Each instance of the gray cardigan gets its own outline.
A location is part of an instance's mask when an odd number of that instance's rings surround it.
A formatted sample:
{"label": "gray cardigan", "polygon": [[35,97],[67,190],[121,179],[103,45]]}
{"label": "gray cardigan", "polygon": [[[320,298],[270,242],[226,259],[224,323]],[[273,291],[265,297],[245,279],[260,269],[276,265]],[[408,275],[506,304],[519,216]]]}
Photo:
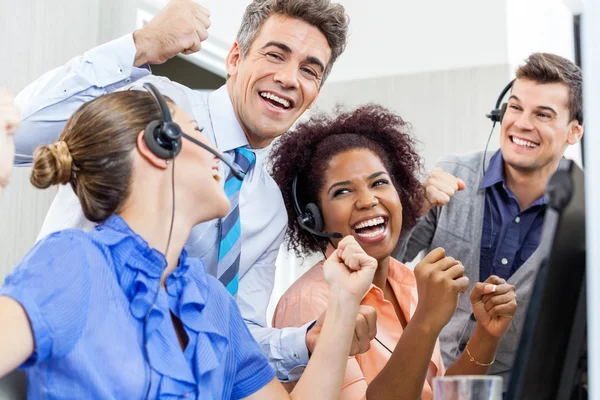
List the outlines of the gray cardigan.
{"label": "gray cardigan", "polygon": [[[456,193],[446,206],[433,208],[423,217],[412,231],[404,233],[392,256],[405,262],[412,260],[423,250],[429,251],[442,246],[448,255],[461,261],[465,268],[465,274],[470,280],[469,292],[479,280],[480,245],[483,222],[485,191],[478,189],[483,177],[482,168],[483,151],[466,155],[445,157],[436,166],[461,179],[467,184],[464,190]],[[518,346],[521,330],[526,314],[529,298],[540,262],[542,252],[539,247],[526,262],[507,281],[517,287],[518,308],[509,330],[505,335],[500,345],[495,361],[489,373],[503,376],[506,388],[512,363]],[[461,295],[456,313],[451,320],[442,331],[440,337],[441,350],[446,367],[452,364],[462,352],[474,329],[475,323],[471,318],[472,310],[468,295]],[[493,154],[489,152],[486,156],[486,165]]]}

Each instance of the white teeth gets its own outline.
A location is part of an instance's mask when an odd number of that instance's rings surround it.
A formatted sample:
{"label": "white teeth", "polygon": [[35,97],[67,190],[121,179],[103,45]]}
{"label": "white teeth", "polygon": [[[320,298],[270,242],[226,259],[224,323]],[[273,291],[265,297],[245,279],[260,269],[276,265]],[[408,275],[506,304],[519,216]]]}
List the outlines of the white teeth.
{"label": "white teeth", "polygon": [[274,101],[282,105],[283,107],[288,108],[290,107],[290,102],[287,100],[279,97],[271,93],[267,92],[261,92],[260,95],[264,98],[266,98]]}
{"label": "white teeth", "polygon": [[517,138],[513,136],[512,139],[512,141],[516,144],[524,147],[528,147],[535,148],[539,146],[538,144],[524,140]]}
{"label": "white teeth", "polygon": [[378,217],[365,221],[361,222],[355,225],[353,229],[360,229],[372,226],[383,224],[385,221],[383,217]]}
{"label": "white teeth", "polygon": [[385,226],[383,225],[381,225],[381,226],[377,231],[369,233],[365,233],[357,232],[357,235],[363,237],[375,237],[381,234],[385,230]]}

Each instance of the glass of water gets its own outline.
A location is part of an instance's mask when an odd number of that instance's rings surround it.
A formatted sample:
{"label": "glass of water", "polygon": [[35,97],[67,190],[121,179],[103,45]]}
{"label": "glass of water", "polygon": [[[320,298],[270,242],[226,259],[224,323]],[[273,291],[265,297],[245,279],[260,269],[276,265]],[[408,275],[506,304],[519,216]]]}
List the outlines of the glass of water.
{"label": "glass of water", "polygon": [[433,400],[502,400],[503,378],[498,376],[459,376],[437,377],[433,379]]}

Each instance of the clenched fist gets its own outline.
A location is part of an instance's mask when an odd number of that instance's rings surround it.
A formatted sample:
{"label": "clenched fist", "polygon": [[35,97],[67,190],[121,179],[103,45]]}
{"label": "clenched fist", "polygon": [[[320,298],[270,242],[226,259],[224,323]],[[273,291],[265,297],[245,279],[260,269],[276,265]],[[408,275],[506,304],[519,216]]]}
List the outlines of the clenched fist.
{"label": "clenched fist", "polygon": [[370,287],[373,277],[378,265],[377,261],[366,253],[352,236],[347,236],[339,242],[337,248],[325,262],[323,267],[324,273],[324,277],[331,287],[341,289],[359,302]]}
{"label": "clenched fist", "polygon": [[446,172],[439,168],[434,168],[423,184],[423,186],[425,197],[424,204],[420,211],[421,216],[426,214],[433,206],[443,206],[447,204],[457,191],[465,189],[466,185],[462,180]]}
{"label": "clenched fist", "polygon": [[[375,308],[367,305],[361,305],[356,316],[356,322],[351,346],[349,356],[366,353],[370,348],[370,343],[375,337],[377,333],[377,314]],[[323,312],[316,322],[306,334],[306,343],[310,355],[314,352],[325,320],[326,312]]]}
{"label": "clenched fist", "polygon": [[470,296],[474,315],[478,323],[486,333],[495,338],[501,338],[509,328],[513,317],[517,309],[517,298],[515,286],[509,284],[503,279],[493,275],[484,282],[477,283],[472,290]]}
{"label": "clenched fist", "polygon": [[417,283],[418,297],[418,305],[413,318],[439,332],[449,322],[457,308],[459,295],[467,290],[469,283],[468,278],[464,276],[464,266],[458,261],[451,257],[446,256],[444,249],[438,248],[428,253],[416,266],[414,271]]}
{"label": "clenched fist", "polygon": [[180,53],[191,54],[200,50],[202,41],[208,38],[208,29],[210,25],[210,11],[191,0],[171,0],[145,27],[135,32],[133,37],[136,47],[136,53],[134,65],[138,67],[147,63],[152,64],[161,64]]}

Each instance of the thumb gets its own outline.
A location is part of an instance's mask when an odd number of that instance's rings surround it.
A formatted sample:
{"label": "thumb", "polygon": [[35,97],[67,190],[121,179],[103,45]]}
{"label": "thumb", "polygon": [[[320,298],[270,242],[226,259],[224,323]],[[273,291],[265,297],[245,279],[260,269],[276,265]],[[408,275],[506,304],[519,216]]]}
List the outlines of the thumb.
{"label": "thumb", "polygon": [[458,187],[458,191],[464,190],[466,187],[466,185],[462,179],[458,178],[457,179]]}
{"label": "thumb", "polygon": [[495,292],[497,285],[484,282],[478,282],[473,288],[470,294],[470,300],[474,303],[482,300],[482,296]]}

